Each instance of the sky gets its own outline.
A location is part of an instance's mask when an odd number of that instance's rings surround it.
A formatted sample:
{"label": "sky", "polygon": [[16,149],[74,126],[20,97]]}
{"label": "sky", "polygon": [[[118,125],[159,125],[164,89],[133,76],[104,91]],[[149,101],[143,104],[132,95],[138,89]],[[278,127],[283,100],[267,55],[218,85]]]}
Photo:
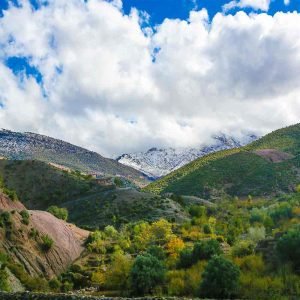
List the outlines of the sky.
{"label": "sky", "polygon": [[299,122],[300,108],[300,0],[114,0],[110,1],[98,0],[16,0],[12,1],[0,0],[0,127],[17,131],[29,131],[49,135],[87,148],[109,157],[114,157],[121,154],[146,150],[152,147],[196,147],[211,142],[212,135],[222,132],[239,138],[250,133],[262,135],[276,129]]}

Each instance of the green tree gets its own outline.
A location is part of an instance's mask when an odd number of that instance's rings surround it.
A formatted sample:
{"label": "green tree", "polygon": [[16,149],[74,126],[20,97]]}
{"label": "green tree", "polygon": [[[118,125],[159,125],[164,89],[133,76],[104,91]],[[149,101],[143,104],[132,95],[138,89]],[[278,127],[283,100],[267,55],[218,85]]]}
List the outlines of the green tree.
{"label": "green tree", "polygon": [[139,255],[135,260],[131,272],[130,276],[131,280],[131,288],[134,295],[143,295],[151,293],[156,286],[163,283],[165,276],[165,268],[162,262],[155,257],[149,254],[145,254],[143,255]]}
{"label": "green tree", "polygon": [[50,213],[56,217],[56,218],[61,219],[66,221],[68,218],[68,210],[65,208],[60,208],[56,206],[51,206],[46,210]]}
{"label": "green tree", "polygon": [[193,251],[193,256],[194,262],[198,261],[199,260],[205,260],[209,259],[213,256],[222,254],[222,250],[218,241],[214,239],[213,239],[206,241],[202,241],[195,243]]}
{"label": "green tree", "polygon": [[277,243],[277,251],[280,258],[283,262],[287,262],[292,263],[293,266],[295,270],[299,273],[300,273],[300,227],[299,225],[294,228],[290,229],[286,234],[281,237]]}
{"label": "green tree", "polygon": [[202,297],[215,298],[219,299],[222,298],[230,298],[236,296],[238,289],[239,285],[239,281],[240,271],[238,267],[230,261],[220,256],[214,256],[208,263],[205,269],[202,277],[202,281],[200,287],[200,293]]}

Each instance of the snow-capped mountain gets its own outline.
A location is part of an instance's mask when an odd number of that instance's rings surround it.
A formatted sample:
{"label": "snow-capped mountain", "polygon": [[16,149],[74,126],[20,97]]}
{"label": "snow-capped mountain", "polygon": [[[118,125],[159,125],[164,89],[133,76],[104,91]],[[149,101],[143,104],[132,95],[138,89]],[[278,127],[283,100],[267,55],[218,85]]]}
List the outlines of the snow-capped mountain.
{"label": "snow-capped mountain", "polygon": [[140,171],[149,177],[155,179],[164,176],[173,171],[202,156],[218,151],[243,146],[258,139],[257,135],[247,135],[240,139],[233,138],[224,134],[221,134],[213,137],[213,143],[210,145],[204,145],[203,147],[195,148],[178,148],[180,149],[170,148],[160,149],[156,148],[152,148],[145,152],[139,152],[131,154],[124,154],[117,158],[117,161],[125,165]]}

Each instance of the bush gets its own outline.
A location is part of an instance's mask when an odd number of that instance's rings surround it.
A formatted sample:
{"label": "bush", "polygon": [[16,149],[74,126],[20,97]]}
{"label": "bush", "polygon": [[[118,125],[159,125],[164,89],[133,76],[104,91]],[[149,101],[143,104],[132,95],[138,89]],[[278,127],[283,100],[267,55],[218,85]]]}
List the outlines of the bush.
{"label": "bush", "polygon": [[8,280],[8,275],[5,269],[0,269],[0,291],[8,291],[6,292],[10,291],[10,288]]}
{"label": "bush", "polygon": [[22,218],[22,223],[26,225],[30,224],[29,223],[29,220],[30,216],[27,210],[22,210],[20,213],[20,214]]}
{"label": "bush", "polygon": [[202,217],[206,215],[206,208],[203,206],[198,205],[194,205],[190,207],[189,212],[192,217],[194,217],[198,218]]}
{"label": "bush", "polygon": [[166,256],[164,249],[162,247],[154,245],[153,245],[149,247],[148,247],[146,252],[151,255],[155,257],[159,260],[163,260],[167,257]]}
{"label": "bush", "polygon": [[46,234],[45,236],[44,234],[41,238],[42,241],[41,246],[43,250],[43,251],[47,252],[48,251],[53,247],[54,243],[53,239],[48,235]]}
{"label": "bush", "polygon": [[212,232],[212,230],[209,224],[205,224],[203,227],[203,232],[206,234],[211,234]]}
{"label": "bush", "polygon": [[300,273],[300,225],[299,225],[294,228],[290,229],[286,234],[281,237],[277,243],[277,251],[280,259],[284,262],[288,262],[292,264],[295,270],[299,273]]}
{"label": "bush", "polygon": [[194,262],[193,253],[193,249],[189,248],[184,248],[180,253],[178,265],[179,268],[188,268],[192,266]]}
{"label": "bush", "polygon": [[202,277],[202,281],[200,287],[200,292],[201,296],[211,298],[230,298],[236,296],[238,292],[240,271],[238,267],[230,261],[222,257],[218,256],[214,256],[208,263],[205,269]]}
{"label": "bush", "polygon": [[198,261],[199,260],[207,260],[211,258],[213,256],[222,254],[222,250],[220,246],[220,243],[216,240],[212,239],[207,241],[202,241],[195,243],[193,253],[193,258],[194,262]]}
{"label": "bush", "polygon": [[139,255],[135,260],[130,274],[131,282],[131,288],[134,295],[143,295],[151,293],[154,289],[158,285],[163,283],[165,275],[165,268],[162,262],[155,257],[149,254]]}
{"label": "bush", "polygon": [[46,210],[50,213],[56,217],[56,218],[61,219],[66,221],[68,218],[68,210],[65,208],[60,208],[56,206],[51,206]]}
{"label": "bush", "polygon": [[61,287],[61,282],[56,278],[54,278],[49,281],[49,286],[51,290],[57,292],[59,291]]}
{"label": "bush", "polygon": [[254,252],[254,248],[255,248],[254,244],[250,241],[248,241],[244,240],[246,241],[241,241],[239,242],[233,247],[232,252],[233,256],[238,257],[244,257],[250,255],[252,255]]}

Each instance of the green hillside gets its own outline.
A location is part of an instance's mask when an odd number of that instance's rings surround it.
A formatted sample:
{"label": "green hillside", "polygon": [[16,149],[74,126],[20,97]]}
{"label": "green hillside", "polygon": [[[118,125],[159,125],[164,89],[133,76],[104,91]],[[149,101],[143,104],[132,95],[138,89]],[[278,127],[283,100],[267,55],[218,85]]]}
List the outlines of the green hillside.
{"label": "green hillside", "polygon": [[138,191],[133,188],[117,188],[114,184],[108,185],[103,185],[97,184],[95,180],[88,176],[84,176],[77,172],[70,173],[56,168],[48,164],[38,161],[18,161],[0,160],[0,177],[3,181],[5,187],[12,191],[15,191],[18,197],[28,209],[35,209],[44,210],[53,205],[60,207],[66,207],[69,211],[69,220],[77,225],[84,226],[91,228],[101,228],[106,225],[111,224],[118,226],[125,223],[132,221],[146,220],[151,221],[163,218],[180,221],[187,219],[186,214],[180,205],[174,201],[149,193],[145,193]]}
{"label": "green hillside", "polygon": [[237,149],[222,151],[200,158],[159,180],[147,186],[145,190],[150,192],[159,193],[171,192],[184,195],[194,195],[206,198],[212,198],[224,193],[234,196],[246,196],[250,194],[254,196],[263,195],[275,195],[279,193],[291,191],[300,180],[299,176],[300,162],[300,123],[283,129],[272,132],[259,140],[245,147]]}
{"label": "green hillside", "polygon": [[0,160],[0,175],[3,179],[5,186],[11,190],[14,190],[27,208],[32,209],[40,209],[45,210],[51,205],[58,205],[73,198],[75,198],[101,190],[101,187],[78,173],[71,173],[63,171],[40,161],[20,161]]}

